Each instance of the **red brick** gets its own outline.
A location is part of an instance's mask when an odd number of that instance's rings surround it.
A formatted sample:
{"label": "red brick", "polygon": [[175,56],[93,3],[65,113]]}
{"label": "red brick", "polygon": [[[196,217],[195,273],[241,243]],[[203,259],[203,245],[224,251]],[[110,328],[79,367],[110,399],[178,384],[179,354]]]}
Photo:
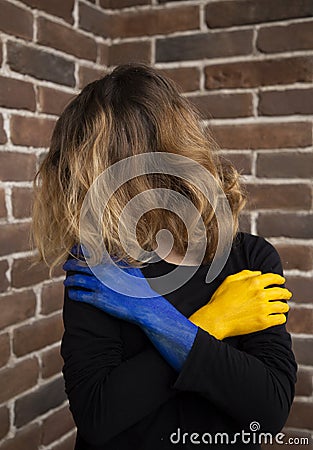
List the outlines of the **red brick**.
{"label": "red brick", "polygon": [[299,369],[297,375],[296,390],[295,395],[300,396],[300,395],[307,396],[311,396],[312,394],[313,389],[312,380],[313,376],[313,372],[308,370],[303,370]]}
{"label": "red brick", "polygon": [[185,36],[181,36],[157,39],[156,42],[156,61],[159,62],[194,60],[206,58],[214,58],[241,55],[246,55],[252,53],[252,39],[253,37],[252,30],[239,30],[233,31],[213,33],[208,32]]}
{"label": "red brick", "polygon": [[297,303],[313,303],[313,281],[311,277],[307,277],[295,276],[290,275],[287,280],[288,288],[292,291],[294,299]]}
{"label": "red brick", "polygon": [[7,212],[5,200],[5,193],[4,189],[1,188],[0,191],[0,218],[5,218],[7,216]]}
{"label": "red brick", "polygon": [[231,63],[213,64],[205,67],[205,87],[208,89],[246,87],[255,87],[282,84],[290,84],[300,82],[312,82],[313,57],[309,56],[303,56],[301,57],[296,57],[278,58],[265,60],[245,61]]}
{"label": "red brick", "polygon": [[33,189],[31,188],[17,187],[13,187],[12,192],[12,198],[13,216],[16,218],[23,218],[31,216],[32,202],[33,198]]}
{"label": "red brick", "polygon": [[[52,447],[52,450],[73,450],[76,440],[76,432],[73,432],[72,434],[65,439],[58,443]],[[305,449],[308,450],[312,450],[310,449]]]}
{"label": "red brick", "polygon": [[276,248],[278,251],[281,257],[284,269],[287,270],[296,269],[305,271],[313,269],[313,248],[310,248],[309,245],[282,244],[276,244]]}
{"label": "red brick", "polygon": [[210,127],[218,143],[222,148],[231,149],[270,149],[306,147],[312,145],[312,125],[308,122],[293,122],[279,123],[263,122],[263,123],[220,125],[214,125]]}
{"label": "red brick", "polygon": [[[0,367],[2,367],[7,364],[8,361],[10,357],[10,338],[8,333],[3,333],[5,334],[0,334]],[[1,427],[1,418],[0,419],[0,429]],[[1,436],[1,432],[0,430],[0,434]],[[0,415],[1,416],[1,412]]]}
{"label": "red brick", "polygon": [[79,69],[79,87],[82,88],[91,82],[101,78],[105,76],[108,72],[103,69],[96,69],[84,66],[80,66]]}
{"label": "red brick", "polygon": [[63,260],[62,262],[58,263],[54,268],[52,273],[53,277],[60,277],[60,276],[64,277],[65,273],[62,266],[63,266],[64,262]]}
{"label": "red brick", "polygon": [[102,43],[98,43],[98,47],[99,63],[101,64],[108,65],[109,51],[110,46],[106,44]]}
{"label": "red brick", "polygon": [[123,43],[113,44],[109,47],[108,54],[108,65],[115,65],[127,63],[130,61],[135,62],[141,62],[150,63],[151,56],[151,43],[148,41],[140,41],[136,42],[127,42]]}
{"label": "red brick", "polygon": [[112,15],[105,13],[93,7],[83,3],[79,3],[79,27],[90,32],[101,36],[105,38],[109,37],[111,32],[112,22]]}
{"label": "red brick", "polygon": [[294,428],[313,429],[313,403],[303,402],[296,400],[292,404],[290,413],[287,421],[286,426]]}
{"label": "red brick", "polygon": [[74,0],[52,0],[54,1],[48,0],[23,0],[23,2],[32,7],[37,9],[42,10],[52,15],[63,18],[68,22],[72,24],[74,22],[72,14],[74,5]]}
{"label": "red brick", "polygon": [[11,121],[10,125],[11,129],[11,138],[13,143],[17,145],[39,147],[48,147],[50,144],[50,139],[55,125],[55,121],[47,119],[31,117],[17,116],[16,115],[11,117]]}
{"label": "red brick", "polygon": [[158,69],[159,73],[167,76],[173,80],[180,88],[181,91],[186,92],[191,92],[200,89],[200,75],[199,68],[195,67],[181,67],[179,68]]}
{"label": "red brick", "polygon": [[1,450],[36,450],[39,448],[40,436],[41,431],[40,430],[40,426],[37,424],[31,424],[31,425],[22,429],[17,431],[13,437],[5,441],[0,447]]}
{"label": "red brick", "polygon": [[24,396],[16,400],[15,405],[15,424],[18,428],[31,421],[35,418],[58,406],[66,400],[66,396],[64,386],[64,379],[61,377],[42,385],[32,392],[24,395]]}
{"label": "red brick", "polygon": [[18,72],[32,76],[35,78],[69,86],[75,86],[75,75],[74,77],[75,66],[74,62],[68,60],[62,57],[43,50],[26,46],[20,43],[7,41],[8,63],[11,69]]}
{"label": "red brick", "polygon": [[115,9],[116,9],[133,6],[145,5],[149,5],[151,4],[151,0],[100,0],[100,6],[104,8]]}
{"label": "red brick", "polygon": [[0,385],[6,388],[0,390],[0,403],[4,402],[32,387],[37,383],[38,377],[38,373],[39,369],[38,362],[36,358],[31,358],[22,361],[18,363],[13,367],[5,368],[0,371]]}
{"label": "red brick", "polygon": [[7,137],[6,133],[4,129],[3,118],[1,114],[0,117],[0,144],[3,144],[7,142]]}
{"label": "red brick", "polygon": [[5,181],[31,181],[35,175],[36,169],[36,157],[34,154],[14,152],[8,152],[0,151],[0,180]]}
{"label": "red brick", "polygon": [[14,36],[23,38],[28,40],[32,40],[33,34],[33,15],[28,11],[4,0],[0,0],[0,8],[1,12],[0,19],[0,28],[3,32],[14,35]]}
{"label": "red brick", "polygon": [[313,114],[313,89],[291,89],[293,90],[279,91],[271,91],[261,92],[259,95],[259,102],[258,109],[259,115],[280,115],[303,114]]}
{"label": "red brick", "polygon": [[0,106],[3,106],[7,108],[14,108],[25,109],[35,111],[36,107],[35,93],[34,88],[32,84],[24,81],[5,77],[0,76]]}
{"label": "red brick", "polygon": [[5,296],[0,297],[0,307],[1,311],[0,322],[0,329],[27,319],[28,318],[33,316],[35,312],[36,306],[36,298],[34,293],[31,289],[27,291],[19,292],[12,293]]}
{"label": "red brick", "polygon": [[308,153],[292,152],[281,152],[277,153],[273,153],[259,154],[257,157],[257,161],[256,172],[258,177],[271,178],[311,178],[312,177],[313,157],[312,152]]}
{"label": "red brick", "polygon": [[67,405],[59,410],[54,412],[43,421],[42,428],[42,441],[41,439],[42,444],[46,445],[56,440],[68,432],[75,427],[75,425],[71,413]]}
{"label": "red brick", "polygon": [[41,312],[43,314],[49,314],[57,310],[61,309],[63,305],[64,291],[64,286],[62,282],[54,282],[47,285],[43,286],[42,292],[41,297],[42,295]]}
{"label": "red brick", "polygon": [[61,114],[65,107],[75,96],[75,94],[72,94],[51,88],[46,87],[42,86],[38,86],[38,90],[39,108],[41,112],[59,115]]}
{"label": "red brick", "polygon": [[294,336],[292,342],[293,350],[298,364],[312,366],[313,364],[313,354],[312,349],[313,343],[313,339],[309,337],[305,338],[299,337]]}
{"label": "red brick", "polygon": [[97,47],[96,43],[93,39],[82,34],[70,28],[46,19],[41,16],[38,20],[38,43],[50,47],[60,50],[80,58],[96,61],[97,55]]}
{"label": "red brick", "polygon": [[192,30],[196,30],[200,28],[199,17],[199,7],[194,5],[188,6],[182,6],[178,6],[164,9],[149,9],[123,12],[113,17],[110,36],[114,38],[117,37],[121,38],[160,34],[167,34],[180,31]]}
{"label": "red brick", "polygon": [[4,406],[0,408],[0,439],[1,439],[6,436],[9,430],[10,426],[10,418],[9,409],[5,406]]}
{"label": "red brick", "polygon": [[33,259],[27,257],[13,260],[12,275],[12,286],[17,288],[27,286],[31,286],[47,279],[49,270],[47,266],[43,263],[36,264],[32,268]]}
{"label": "red brick", "polygon": [[64,363],[62,358],[60,354],[60,347],[58,344],[58,346],[43,352],[42,355],[42,377],[44,378],[48,378],[57,373],[60,373],[62,369]]}
{"label": "red brick", "polygon": [[232,163],[240,174],[247,175],[252,173],[252,158],[250,154],[246,153],[237,153],[223,152],[225,153],[220,152],[220,155],[225,159],[226,159]]}
{"label": "red brick", "polygon": [[247,213],[242,212],[239,216],[239,227],[240,231],[251,233],[251,215]]}
{"label": "red brick", "polygon": [[[301,308],[291,308],[288,315],[288,327],[289,332],[296,333],[300,333],[313,334],[313,309]],[[297,301],[297,298],[294,299]]]}
{"label": "red brick", "polygon": [[246,205],[246,209],[256,210],[259,209],[289,209],[293,210],[298,209],[302,210],[305,209],[311,209],[312,201],[312,187],[308,184],[283,184],[279,185],[273,184],[251,184],[249,183],[245,185],[248,195],[248,201]]}
{"label": "red brick", "polygon": [[261,27],[258,32],[257,44],[256,44],[259,50],[266,53],[277,52],[281,52],[301,50],[311,50],[313,46],[313,35],[312,33],[313,21],[308,22],[292,23],[292,24]]}
{"label": "red brick", "polygon": [[0,225],[0,255],[6,255],[17,252],[29,250],[29,238],[30,222],[24,222],[22,223],[6,224]]}
{"label": "red brick", "polygon": [[313,114],[313,89],[291,89],[284,91],[271,91],[261,92],[259,98],[259,105],[258,107],[259,115],[274,116],[279,116],[291,114]]}
{"label": "red brick", "polygon": [[300,3],[293,0],[277,0],[274,2],[271,0],[262,0],[262,3],[258,0],[241,0],[237,3],[232,0],[209,3],[206,7],[206,19],[208,27],[226,27],[238,25],[252,24],[262,22],[268,22],[278,20],[311,16],[313,13],[312,1],[308,0],[302,0]]}
{"label": "red brick", "polygon": [[248,93],[238,94],[213,94],[189,96],[188,98],[196,107],[201,113],[203,119],[210,118],[244,117],[253,115],[252,94]]}
{"label": "red brick", "polygon": [[282,237],[280,236],[306,239],[313,238],[313,214],[298,215],[292,212],[278,213],[273,212],[269,213],[262,212],[258,214],[257,223],[258,234],[265,237]]}
{"label": "red brick", "polygon": [[8,263],[6,260],[2,260],[1,262],[0,260],[0,292],[5,292],[9,286],[9,283],[6,273],[9,267]]}
{"label": "red brick", "polygon": [[63,324],[61,316],[58,314],[53,316],[38,320],[37,320],[31,324],[22,326],[14,330],[14,337],[13,348],[14,352],[17,356],[21,356],[49,345],[57,341],[62,337],[63,329]]}

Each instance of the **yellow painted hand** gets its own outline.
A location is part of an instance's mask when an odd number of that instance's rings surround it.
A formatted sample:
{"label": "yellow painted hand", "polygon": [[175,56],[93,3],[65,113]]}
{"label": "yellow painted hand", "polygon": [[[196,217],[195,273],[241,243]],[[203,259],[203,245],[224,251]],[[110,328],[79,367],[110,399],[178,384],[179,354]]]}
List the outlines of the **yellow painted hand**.
{"label": "yellow painted hand", "polygon": [[286,317],[283,313],[289,312],[289,305],[283,301],[278,300],[289,300],[293,294],[287,289],[279,287],[264,288],[273,284],[283,284],[286,279],[278,274],[270,273],[263,274],[259,271],[244,270],[227,277],[215,292],[208,303],[190,316],[189,320],[214,336],[218,339],[223,339],[227,337],[246,334],[262,330],[272,326],[282,324],[286,322]]}

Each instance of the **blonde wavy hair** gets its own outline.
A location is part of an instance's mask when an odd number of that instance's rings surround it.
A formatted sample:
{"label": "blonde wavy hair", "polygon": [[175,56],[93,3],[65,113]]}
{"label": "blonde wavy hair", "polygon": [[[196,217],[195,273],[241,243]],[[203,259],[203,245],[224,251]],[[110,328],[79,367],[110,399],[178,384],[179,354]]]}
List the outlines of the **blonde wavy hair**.
{"label": "blonde wavy hair", "polygon": [[[238,230],[238,217],[246,202],[246,196],[239,180],[239,174],[230,162],[218,155],[218,145],[203,124],[200,112],[181,94],[180,89],[172,80],[146,64],[132,63],[118,66],[109,74],[85,86],[82,90],[67,106],[58,119],[52,135],[50,148],[35,176],[31,236],[32,247],[38,249],[36,262],[44,261],[50,268],[50,277],[54,267],[65,260],[74,245],[79,243],[80,212],[87,192],[98,176],[111,165],[127,157],[146,152],[167,152],[185,156],[199,163],[212,174],[228,199],[233,218],[233,238]],[[207,234],[207,246],[202,263],[212,261],[218,242],[217,221],[212,207],[205,197],[191,182],[166,174],[148,174],[133,178],[119,188],[110,199],[102,215],[102,238],[108,253],[126,261],[135,267],[141,267],[142,263],[128,255],[121,242],[118,229],[123,209],[135,195],[149,189],[161,187],[182,193],[191,200],[201,215]],[[162,229],[170,230],[173,237],[173,250],[184,256],[188,243],[188,236],[183,221],[171,211],[159,207],[146,212],[138,222],[135,236],[129,236],[128,240],[136,239],[143,249],[150,251],[156,247],[155,235]],[[92,242],[95,237],[86,235],[85,240]],[[101,255],[97,254],[94,261],[99,263]]]}

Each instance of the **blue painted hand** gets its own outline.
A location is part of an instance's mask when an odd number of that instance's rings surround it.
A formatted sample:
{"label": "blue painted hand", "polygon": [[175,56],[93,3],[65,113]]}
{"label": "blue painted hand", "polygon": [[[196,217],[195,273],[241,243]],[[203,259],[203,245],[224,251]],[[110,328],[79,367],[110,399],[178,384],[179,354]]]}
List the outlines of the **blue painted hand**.
{"label": "blue painted hand", "polygon": [[[102,264],[98,266],[94,266],[92,271],[87,265],[76,259],[70,259],[63,266],[63,270],[75,272],[64,280],[64,284],[68,291],[68,295],[71,300],[88,303],[120,319],[134,323],[140,326],[161,354],[175,370],[180,370],[191,348],[199,328],[190,321],[162,296],[158,294],[152,289],[139,268],[123,267],[123,271],[132,276],[131,283],[121,275],[120,269],[111,263]],[[111,282],[113,281],[120,292],[110,289],[102,280]],[[93,272],[97,274],[96,278]]]}
{"label": "blue painted hand", "polygon": [[[167,300],[152,289],[140,269],[127,266],[122,269],[111,263],[102,264],[96,266],[91,270],[87,264],[83,265],[75,259],[69,259],[63,266],[64,271],[72,271],[76,273],[67,277],[64,282],[64,286],[68,288],[68,294],[70,299],[87,303],[92,305],[112,315],[121,319],[136,323],[142,323],[147,314],[160,313],[160,308],[168,304]],[[115,284],[119,292],[112,289],[105,284],[105,281]],[[121,270],[132,277],[121,277]]]}

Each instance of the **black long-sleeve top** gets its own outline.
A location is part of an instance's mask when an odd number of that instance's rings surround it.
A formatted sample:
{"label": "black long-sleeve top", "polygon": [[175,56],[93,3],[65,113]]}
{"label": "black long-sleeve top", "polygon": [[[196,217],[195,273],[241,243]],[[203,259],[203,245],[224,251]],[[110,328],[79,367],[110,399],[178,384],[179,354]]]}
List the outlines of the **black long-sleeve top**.
{"label": "black long-sleeve top", "polygon": [[[260,449],[254,428],[249,429],[251,422],[259,422],[260,432],[276,434],[282,429],[286,421],[294,396],[297,368],[291,344],[291,338],[284,324],[271,327],[261,331],[219,340],[199,327],[194,343],[179,373],[173,369],[159,353],[139,326],[116,318],[88,304],[70,300],[65,288],[63,315],[65,331],[62,339],[61,352],[64,361],[63,372],[70,408],[77,426],[76,450],[143,450],[184,449],[207,449],[210,434],[215,448]],[[196,273],[182,287],[164,296],[187,318],[209,301],[212,295],[227,276],[245,269],[283,274],[280,257],[274,247],[265,239],[248,233],[238,232],[234,240],[228,260],[219,276],[209,284],[204,281],[209,265],[200,266]],[[145,277],[157,277],[175,269],[175,265],[162,260],[148,265],[141,270]],[[251,433],[250,444],[240,442],[241,430]],[[228,439],[236,443],[226,445],[226,438],[215,437],[215,433],[228,433]],[[149,284],[156,290],[152,280]]]}

